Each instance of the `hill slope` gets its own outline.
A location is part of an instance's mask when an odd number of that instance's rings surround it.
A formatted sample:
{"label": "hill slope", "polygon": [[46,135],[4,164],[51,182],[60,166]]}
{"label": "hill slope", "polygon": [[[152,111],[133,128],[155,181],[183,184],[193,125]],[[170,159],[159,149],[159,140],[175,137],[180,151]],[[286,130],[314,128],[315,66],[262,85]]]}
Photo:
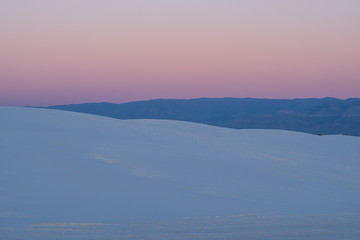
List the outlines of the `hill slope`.
{"label": "hill slope", "polygon": [[91,115],[43,109],[1,107],[0,112],[0,223],[4,226],[19,223],[58,222],[125,222],[165,219],[187,216],[192,217],[202,216],[231,215],[248,213],[263,214],[271,213],[288,214],[360,212],[360,166],[359,155],[360,138],[343,136],[320,136],[280,130],[237,130],[185,122],[162,120],[120,120]]}
{"label": "hill slope", "polygon": [[146,101],[133,102],[121,104],[105,103],[92,103],[54,106],[48,107],[51,109],[57,109],[94,114],[122,119],[164,119],[179,120],[202,123],[218,126],[240,129],[277,129],[290,130],[318,134],[339,134],[360,135],[360,99],[352,99],[342,100],[334,98],[328,98],[318,99],[314,98],[304,99],[264,99],[242,98],[202,98],[189,100],[175,99],[158,99]]}

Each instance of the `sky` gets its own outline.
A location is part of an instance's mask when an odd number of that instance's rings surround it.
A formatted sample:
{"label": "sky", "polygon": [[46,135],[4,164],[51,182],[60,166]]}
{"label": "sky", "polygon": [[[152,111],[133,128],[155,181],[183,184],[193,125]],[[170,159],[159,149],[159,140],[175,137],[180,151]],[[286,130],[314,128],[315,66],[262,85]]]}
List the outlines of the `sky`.
{"label": "sky", "polygon": [[280,98],[335,97],[341,98],[360,97],[360,0],[97,0],[0,0],[0,106],[41,106],[88,102],[122,102],[160,98],[235,97]]}

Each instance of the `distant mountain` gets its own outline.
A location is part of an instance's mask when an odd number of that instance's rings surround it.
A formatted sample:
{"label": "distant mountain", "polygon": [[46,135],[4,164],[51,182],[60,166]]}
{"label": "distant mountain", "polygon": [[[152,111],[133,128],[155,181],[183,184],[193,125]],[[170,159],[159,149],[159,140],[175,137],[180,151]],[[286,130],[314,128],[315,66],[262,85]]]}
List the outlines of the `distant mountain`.
{"label": "distant mountain", "polygon": [[360,135],[360,98],[354,98],[343,100],[335,98],[329,98],[285,99],[266,99],[244,98],[200,98],[187,100],[181,99],[157,99],[153,100],[132,102],[120,104],[108,103],[91,103],[64,105],[50,106],[48,108],[93,114],[121,119],[163,119],[187,121],[207,124],[217,126],[239,129],[277,129],[290,130],[316,134],[337,134]]}

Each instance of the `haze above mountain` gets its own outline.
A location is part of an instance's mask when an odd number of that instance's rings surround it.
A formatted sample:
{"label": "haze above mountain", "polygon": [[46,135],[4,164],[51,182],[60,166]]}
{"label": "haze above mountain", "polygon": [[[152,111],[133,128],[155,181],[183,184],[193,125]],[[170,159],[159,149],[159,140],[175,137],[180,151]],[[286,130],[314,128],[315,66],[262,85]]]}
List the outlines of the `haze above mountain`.
{"label": "haze above mountain", "polygon": [[[348,136],[322,136],[279,130],[236,130],[180,121],[158,120],[121,120],[92,115],[45,109],[0,107],[0,183],[0,232],[2,236],[27,236],[22,239],[47,239],[46,235],[29,235],[34,224],[46,223],[43,227],[49,235],[49,227],[59,234],[55,228],[65,226],[71,230],[77,226],[71,223],[128,223],[142,221],[169,220],[180,217],[226,216],[244,214],[266,215],[271,213],[292,216],[300,214],[332,214],[347,213],[358,214],[360,210],[360,169],[359,152],[360,138]],[[14,231],[19,224],[28,230]],[[191,236],[182,239],[197,239]],[[270,218],[270,222],[280,220]]]}
{"label": "haze above mountain", "polygon": [[315,98],[301,99],[265,99],[243,98],[201,98],[188,100],[180,99],[159,99],[118,104],[110,103],[91,103],[49,106],[50,109],[56,109],[93,114],[121,119],[163,119],[187,121],[207,124],[217,126],[239,129],[277,129],[290,130],[315,134],[337,134],[360,135],[360,98],[353,98],[344,100],[333,98],[325,98],[319,99]]}

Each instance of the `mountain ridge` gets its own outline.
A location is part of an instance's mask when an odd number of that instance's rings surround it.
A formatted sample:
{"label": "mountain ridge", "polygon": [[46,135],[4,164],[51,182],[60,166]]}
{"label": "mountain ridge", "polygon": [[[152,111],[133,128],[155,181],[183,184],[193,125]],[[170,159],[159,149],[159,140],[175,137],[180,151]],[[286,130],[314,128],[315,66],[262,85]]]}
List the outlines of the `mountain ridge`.
{"label": "mountain ridge", "polygon": [[360,98],[339,99],[327,97],[325,98],[270,99],[246,98],[208,98],[186,99],[155,99],[144,101],[137,101],[119,104],[106,102],[98,103],[90,103],[50,106],[45,108],[87,113],[121,119],[163,119],[187,121],[207,124],[217,126],[239,129],[277,129],[290,130],[315,134],[333,134],[360,135]]}

